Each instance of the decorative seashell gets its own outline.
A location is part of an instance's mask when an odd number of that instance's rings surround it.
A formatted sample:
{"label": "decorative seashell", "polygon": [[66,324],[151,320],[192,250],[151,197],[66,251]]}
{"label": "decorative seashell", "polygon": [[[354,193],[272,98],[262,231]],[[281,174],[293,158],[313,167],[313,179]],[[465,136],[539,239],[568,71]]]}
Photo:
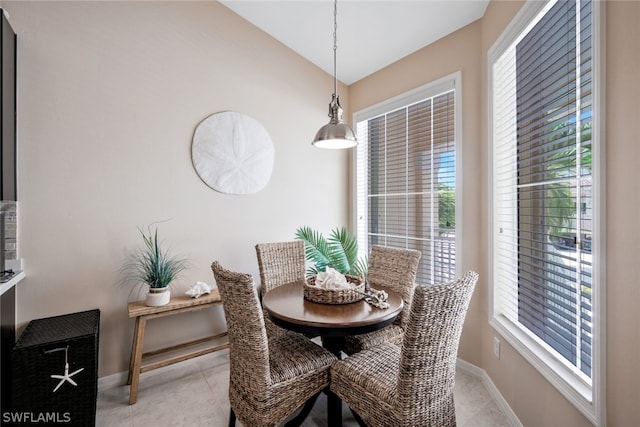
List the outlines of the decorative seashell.
{"label": "decorative seashell", "polygon": [[213,287],[207,283],[200,281],[195,282],[185,293],[185,294],[194,298],[198,298],[200,296],[204,294],[210,294]]}

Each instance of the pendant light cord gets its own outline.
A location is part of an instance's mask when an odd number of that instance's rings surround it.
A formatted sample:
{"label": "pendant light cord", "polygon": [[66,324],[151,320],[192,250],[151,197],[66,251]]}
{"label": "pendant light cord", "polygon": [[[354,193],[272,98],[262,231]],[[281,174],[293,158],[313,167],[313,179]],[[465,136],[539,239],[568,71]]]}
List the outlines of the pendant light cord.
{"label": "pendant light cord", "polygon": [[334,0],[334,30],[333,34],[334,44],[333,48],[334,60],[334,95],[338,96],[337,95],[337,59],[337,0]]}
{"label": "pendant light cord", "polygon": [[357,145],[357,138],[353,129],[343,121],[343,110],[340,104],[337,92],[337,0],[334,0],[334,29],[333,33],[334,85],[334,92],[329,107],[329,113],[330,121],[317,132],[312,144],[317,147],[322,148],[331,148],[336,149],[353,147]]}

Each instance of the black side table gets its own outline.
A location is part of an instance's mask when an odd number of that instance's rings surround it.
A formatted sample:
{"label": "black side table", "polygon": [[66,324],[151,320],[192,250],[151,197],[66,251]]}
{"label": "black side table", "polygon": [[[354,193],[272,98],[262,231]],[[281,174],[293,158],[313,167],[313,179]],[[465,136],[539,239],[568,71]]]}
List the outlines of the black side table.
{"label": "black side table", "polygon": [[34,320],[29,323],[17,342],[12,353],[12,403],[11,417],[24,419],[18,425],[36,422],[46,425],[61,423],[66,425],[95,426],[97,391],[98,353],[100,311],[96,309],[87,311]]}

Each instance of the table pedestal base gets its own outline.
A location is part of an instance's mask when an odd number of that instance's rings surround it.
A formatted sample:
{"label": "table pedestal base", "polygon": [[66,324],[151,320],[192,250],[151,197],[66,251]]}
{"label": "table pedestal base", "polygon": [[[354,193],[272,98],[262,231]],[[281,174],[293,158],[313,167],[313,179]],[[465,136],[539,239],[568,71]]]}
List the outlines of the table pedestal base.
{"label": "table pedestal base", "polygon": [[[304,281],[300,280],[295,282],[283,284],[272,289],[263,296],[262,303],[270,319],[278,326],[313,337],[321,336],[323,347],[340,359],[344,341],[344,337],[362,334],[378,330],[392,323],[402,311],[404,304],[401,295],[388,288],[381,287],[388,295],[387,303],[390,307],[384,310],[371,307],[366,301],[362,300],[349,304],[323,304],[315,303],[304,298]],[[328,425],[335,427],[341,426],[342,404],[340,398],[327,389],[327,409]]]}
{"label": "table pedestal base", "polygon": [[[342,426],[342,412],[341,399],[327,388],[327,406],[328,426]],[[344,337],[337,337],[325,336],[321,338],[324,347],[332,353],[341,361],[341,351],[343,347]]]}

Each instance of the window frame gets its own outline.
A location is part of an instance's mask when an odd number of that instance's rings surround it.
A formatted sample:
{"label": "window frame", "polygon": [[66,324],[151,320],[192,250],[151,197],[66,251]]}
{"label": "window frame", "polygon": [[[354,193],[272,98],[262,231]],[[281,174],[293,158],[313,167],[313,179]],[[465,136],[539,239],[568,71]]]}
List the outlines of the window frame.
{"label": "window frame", "polygon": [[595,425],[606,425],[606,414],[605,383],[606,367],[605,353],[606,347],[605,278],[606,256],[605,226],[606,222],[605,207],[604,98],[605,67],[604,62],[604,29],[605,11],[603,2],[592,0],[593,32],[592,54],[593,84],[592,151],[593,191],[592,195],[594,219],[593,226],[592,314],[593,318],[592,366],[591,387],[567,369],[564,364],[549,353],[544,347],[504,317],[497,314],[494,306],[495,290],[494,272],[495,252],[494,196],[493,99],[494,95],[493,80],[493,66],[503,53],[529,26],[532,20],[551,2],[528,0],[489,50],[487,56],[487,90],[488,190],[488,221],[489,237],[488,241],[489,265],[489,324],[547,380],[587,418]]}
{"label": "window frame", "polygon": [[[461,237],[463,233],[462,213],[463,209],[463,190],[462,181],[463,177],[462,124],[462,71],[457,71],[413,89],[382,101],[352,114],[352,122],[356,128],[358,123],[393,111],[438,95],[450,90],[454,89],[454,119],[455,163],[456,167],[455,174],[455,222],[455,244],[456,250],[455,275],[459,276],[462,270],[463,258],[461,248]],[[352,195],[352,219],[359,244],[359,256],[368,256],[370,250],[366,236],[368,220],[367,214],[368,210],[364,209],[363,215],[358,219],[358,147],[356,147],[351,157]],[[365,183],[367,178],[365,166]],[[362,235],[363,229],[365,234],[364,239]]]}

